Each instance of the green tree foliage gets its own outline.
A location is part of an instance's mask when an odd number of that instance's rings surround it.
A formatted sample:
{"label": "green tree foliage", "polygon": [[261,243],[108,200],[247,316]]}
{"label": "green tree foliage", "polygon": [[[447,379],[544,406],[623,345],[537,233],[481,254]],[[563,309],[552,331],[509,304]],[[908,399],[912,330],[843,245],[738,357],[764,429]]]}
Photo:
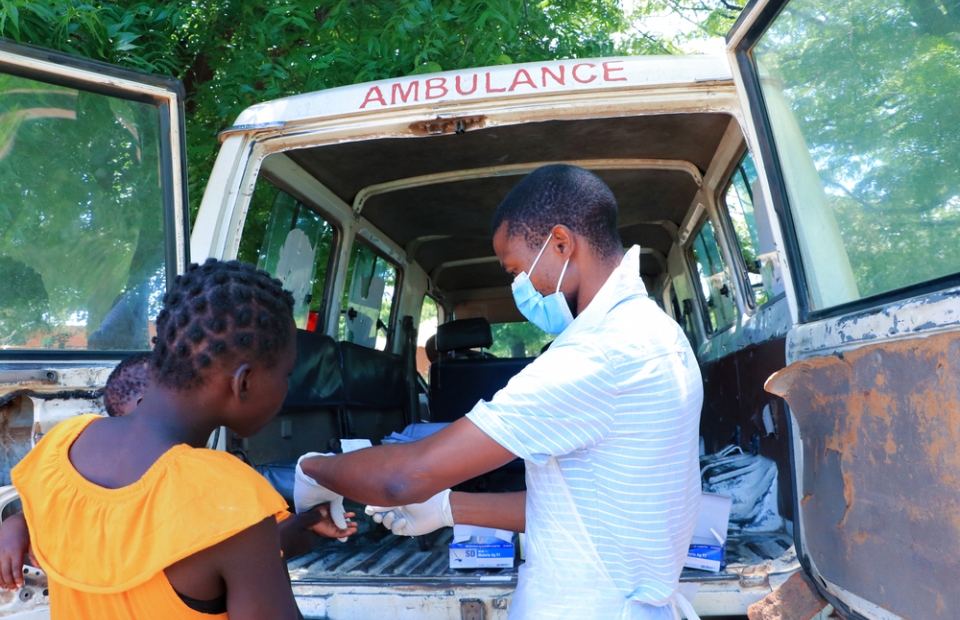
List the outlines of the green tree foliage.
{"label": "green tree foliage", "polygon": [[638,36],[617,0],[376,0],[361,3],[350,0],[272,0],[260,4],[235,0],[204,0],[156,5],[133,1],[85,2],[78,0],[3,0],[0,10],[0,34],[16,41],[39,45],[140,70],[180,77],[187,88],[187,130],[191,205],[194,215],[218,150],[217,133],[227,127],[245,107],[264,100],[355,83],[417,73],[559,58],[664,52],[664,44],[653,38]]}

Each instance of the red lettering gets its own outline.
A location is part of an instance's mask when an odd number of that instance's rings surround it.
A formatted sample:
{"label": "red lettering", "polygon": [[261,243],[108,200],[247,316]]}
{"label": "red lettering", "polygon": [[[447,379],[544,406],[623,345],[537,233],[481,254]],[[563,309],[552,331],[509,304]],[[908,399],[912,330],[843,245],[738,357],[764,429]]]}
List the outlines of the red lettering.
{"label": "red lettering", "polygon": [[[445,85],[446,79],[442,77],[437,78],[431,78],[426,80],[425,85],[425,99],[433,99],[443,97],[448,94],[448,90]],[[443,91],[435,95],[431,93],[436,90]],[[437,83],[432,85],[431,82]]]}
{"label": "red lettering", "polygon": [[409,84],[406,92],[404,92],[402,86],[399,84],[393,84],[392,88],[391,103],[395,105],[398,94],[402,102],[406,103],[411,95],[414,102],[418,102],[419,82],[415,80]]}
{"label": "red lettering", "polygon": [[506,88],[495,89],[491,87],[491,75],[488,71],[485,75],[486,75],[486,93],[501,92],[505,92]]}
{"label": "red lettering", "polygon": [[461,87],[461,76],[456,76],[455,86],[457,91],[460,95],[469,95],[477,91],[478,83],[478,78],[477,74],[473,74],[473,79],[472,90],[464,92]]}
{"label": "red lettering", "polygon": [[596,79],[596,75],[591,75],[587,80],[581,79],[578,75],[578,69],[581,67],[585,67],[594,68],[596,65],[589,63],[583,63],[575,65],[572,69],[572,75],[574,79],[578,82],[583,83],[588,83],[593,81]]}
{"label": "red lettering", "polygon": [[[537,88],[528,72],[523,69],[518,70],[510,87],[509,86],[509,91],[513,91],[518,85],[525,84],[529,85],[535,89]],[[521,75],[525,78],[521,80]]]}
{"label": "red lettering", "polygon": [[542,67],[542,83],[543,87],[547,87],[547,77],[548,75],[555,81],[560,85],[565,85],[565,76],[564,74],[565,68],[562,64],[559,67],[559,76],[551,71],[548,67]]}
{"label": "red lettering", "polygon": [[626,77],[611,78],[611,73],[623,71],[623,67],[612,67],[609,65],[618,64],[622,64],[622,61],[611,61],[607,62],[603,62],[602,64],[604,72],[604,81],[610,82],[615,81],[627,81]]}
{"label": "red lettering", "polygon": [[380,103],[381,105],[386,106],[386,102],[378,86],[374,86],[369,89],[364,101],[359,108],[362,109],[369,103],[376,101]]}

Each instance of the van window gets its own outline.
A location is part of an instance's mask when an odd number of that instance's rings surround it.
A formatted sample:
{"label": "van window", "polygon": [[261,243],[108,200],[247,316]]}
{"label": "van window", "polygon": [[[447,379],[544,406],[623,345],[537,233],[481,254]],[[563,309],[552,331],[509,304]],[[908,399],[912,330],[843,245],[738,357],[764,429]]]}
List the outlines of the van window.
{"label": "van window", "polygon": [[0,74],[0,337],[0,349],[35,350],[148,350],[166,284],[166,274],[160,116],[159,106],[46,83],[29,78]]}
{"label": "van window", "polygon": [[439,315],[436,300],[425,294],[421,307],[420,320],[418,324],[418,330],[417,369],[425,381],[429,382],[429,369],[430,361],[426,354],[425,346],[428,340],[436,334],[438,325]]}
{"label": "van window", "polygon": [[281,280],[294,297],[294,318],[298,328],[316,332],[319,317],[323,317],[324,288],[336,231],[332,225],[302,202],[268,182],[265,178],[259,178],[252,197],[238,251],[238,260],[254,264]]}
{"label": "van window", "polygon": [[744,267],[746,289],[751,297],[749,301],[753,306],[761,306],[783,292],[779,272],[779,261],[769,224],[764,212],[755,210],[754,191],[759,189],[756,184],[758,176],[751,155],[747,153],[735,169],[724,194],[723,200],[739,245]]}
{"label": "van window", "polygon": [[753,48],[764,104],[776,147],[805,274],[810,310],[822,309],[960,272],[960,108],[956,103],[960,85],[957,59],[960,54],[960,22],[951,3],[892,1],[877,3],[848,0],[792,0]]}
{"label": "van window", "polygon": [[522,322],[499,323],[491,325],[493,342],[489,352],[500,358],[514,358],[535,357],[539,356],[543,347],[552,342],[556,336],[548,334],[529,322],[521,321]]}
{"label": "van window", "polygon": [[709,332],[723,331],[734,323],[737,317],[737,309],[726,263],[723,259],[712,222],[707,220],[696,237],[691,247],[692,255],[696,265],[706,309]]}
{"label": "van window", "polygon": [[339,339],[383,351],[387,348],[390,326],[390,319],[397,283],[397,268],[392,264],[358,241],[355,241],[350,255],[347,276],[347,287],[344,292],[339,323]]}

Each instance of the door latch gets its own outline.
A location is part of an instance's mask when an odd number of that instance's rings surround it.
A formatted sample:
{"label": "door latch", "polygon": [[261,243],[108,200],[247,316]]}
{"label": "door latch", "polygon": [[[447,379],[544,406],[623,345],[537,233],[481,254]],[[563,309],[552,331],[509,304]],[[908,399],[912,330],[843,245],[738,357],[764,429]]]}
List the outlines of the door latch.
{"label": "door latch", "polygon": [[461,599],[461,620],[485,620],[485,607],[482,601],[477,599]]}

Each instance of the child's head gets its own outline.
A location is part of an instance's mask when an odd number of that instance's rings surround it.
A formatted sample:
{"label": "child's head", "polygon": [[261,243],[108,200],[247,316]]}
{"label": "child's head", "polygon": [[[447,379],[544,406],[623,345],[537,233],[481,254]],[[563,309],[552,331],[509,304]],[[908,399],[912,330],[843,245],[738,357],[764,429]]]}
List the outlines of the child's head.
{"label": "child's head", "polygon": [[224,415],[231,417],[228,426],[243,437],[256,432],[279,410],[287,391],[286,380],[295,360],[295,326],[292,314],[294,299],[277,279],[251,265],[234,261],[227,262],[209,259],[202,265],[190,265],[185,274],[178,276],[164,297],[164,306],[157,318],[157,335],[154,340],[155,380],[159,386],[180,391],[200,389],[212,378],[226,389],[229,402],[223,402]]}
{"label": "child's head", "polygon": [[126,415],[135,409],[142,399],[151,382],[154,369],[152,353],[145,352],[131,355],[123,359],[114,369],[107,380],[103,395],[104,405],[109,416],[116,417]]}

